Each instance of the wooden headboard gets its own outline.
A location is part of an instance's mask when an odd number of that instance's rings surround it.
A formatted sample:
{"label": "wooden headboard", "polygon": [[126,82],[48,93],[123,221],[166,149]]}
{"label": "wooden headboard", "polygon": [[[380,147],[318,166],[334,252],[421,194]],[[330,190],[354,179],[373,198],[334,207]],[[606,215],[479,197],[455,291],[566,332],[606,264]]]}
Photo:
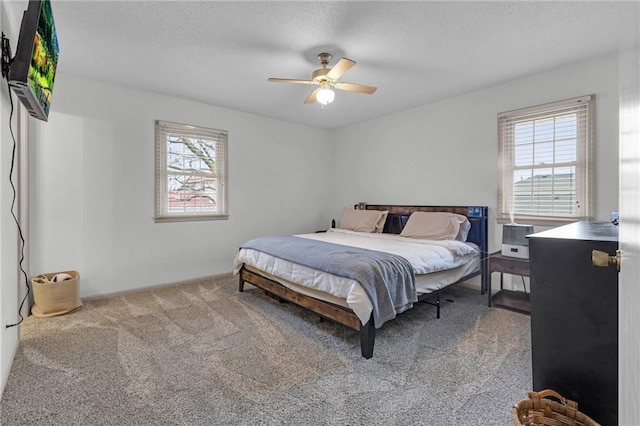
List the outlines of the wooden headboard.
{"label": "wooden headboard", "polygon": [[[448,212],[463,215],[467,217],[471,225],[467,238],[467,241],[474,243],[480,247],[481,251],[481,258],[483,274],[482,293],[487,290],[488,282],[486,260],[488,256],[488,206],[417,206],[364,204],[364,209],[369,210],[389,211],[383,231],[385,233],[399,234],[404,227],[411,213],[418,211],[425,212]],[[362,208],[362,204],[354,206]]]}

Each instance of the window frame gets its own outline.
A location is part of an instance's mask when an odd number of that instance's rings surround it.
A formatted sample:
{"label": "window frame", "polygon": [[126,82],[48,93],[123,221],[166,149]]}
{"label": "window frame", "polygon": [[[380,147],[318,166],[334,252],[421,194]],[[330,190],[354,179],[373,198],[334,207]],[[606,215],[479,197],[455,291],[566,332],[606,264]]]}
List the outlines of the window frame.
{"label": "window frame", "polygon": [[[515,222],[537,225],[559,225],[582,220],[592,220],[595,216],[595,161],[594,150],[595,136],[594,127],[595,105],[595,95],[588,95],[540,105],[504,112],[498,114],[498,201],[496,219],[499,224]],[[573,177],[575,184],[575,200],[578,210],[569,215],[555,214],[513,213],[509,210],[515,209],[514,188],[514,171],[522,168],[515,165],[515,126],[530,121],[562,117],[573,113],[577,114],[575,172]],[[524,169],[531,169],[534,177],[533,170],[541,168],[560,168],[564,163],[554,159],[552,163],[541,165],[532,164]],[[559,138],[553,135],[554,150],[554,158],[557,153],[555,144]],[[532,183],[531,197],[536,193]],[[535,150],[535,140],[532,144]]]}
{"label": "window frame", "polygon": [[[155,223],[174,222],[181,222],[211,220],[225,220],[229,218],[228,211],[228,131],[160,120],[155,120],[155,214],[154,219]],[[167,181],[170,174],[168,170],[168,156],[167,141],[170,136],[193,138],[200,138],[216,142],[216,169],[214,174],[217,184],[215,201],[218,212],[214,214],[208,212],[174,213],[169,213],[169,192]],[[191,176],[203,176],[202,172],[194,172]],[[191,175],[183,171],[178,174]],[[221,188],[223,194],[218,194]],[[221,156],[217,154],[221,151]]]}

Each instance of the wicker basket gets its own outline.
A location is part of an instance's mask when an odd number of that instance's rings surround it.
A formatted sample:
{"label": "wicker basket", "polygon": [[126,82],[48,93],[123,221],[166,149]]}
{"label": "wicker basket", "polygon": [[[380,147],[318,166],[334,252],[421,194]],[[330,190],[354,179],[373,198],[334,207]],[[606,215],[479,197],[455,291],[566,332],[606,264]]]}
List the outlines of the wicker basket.
{"label": "wicker basket", "polygon": [[[546,425],[551,426],[599,426],[601,425],[578,410],[578,404],[563,397],[555,391],[547,389],[537,392],[528,392],[528,398],[520,401],[512,409],[514,426]],[[549,396],[556,398],[559,402],[546,398]]]}
{"label": "wicker basket", "polygon": [[[45,318],[65,314],[84,306],[79,296],[79,273],[76,271],[65,271],[63,272],[42,274],[34,277],[31,281],[33,291],[34,301],[31,311],[32,315],[38,318]],[[56,274],[67,274],[72,277],[66,280],[54,283],[51,281]]]}

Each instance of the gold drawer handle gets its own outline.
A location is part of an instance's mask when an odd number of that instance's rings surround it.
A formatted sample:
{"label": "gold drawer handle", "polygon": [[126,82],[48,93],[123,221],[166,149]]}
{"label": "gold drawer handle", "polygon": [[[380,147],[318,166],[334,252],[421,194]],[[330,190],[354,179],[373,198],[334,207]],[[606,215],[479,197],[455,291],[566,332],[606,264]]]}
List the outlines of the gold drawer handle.
{"label": "gold drawer handle", "polygon": [[610,265],[615,265],[618,272],[620,271],[621,255],[620,250],[616,250],[616,254],[613,256],[609,256],[609,254],[603,251],[593,250],[592,253],[592,262],[594,266],[599,267],[607,267]]}

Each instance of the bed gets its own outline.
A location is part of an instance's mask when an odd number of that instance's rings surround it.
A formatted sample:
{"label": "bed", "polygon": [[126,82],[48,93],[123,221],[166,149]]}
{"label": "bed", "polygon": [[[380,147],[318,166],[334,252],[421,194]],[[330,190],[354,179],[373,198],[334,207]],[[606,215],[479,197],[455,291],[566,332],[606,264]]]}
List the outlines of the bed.
{"label": "bed", "polygon": [[[239,274],[239,291],[243,292],[245,283],[252,284],[278,300],[291,302],[316,313],[321,317],[334,321],[359,332],[362,357],[369,358],[373,356],[376,329],[419,302],[426,302],[436,306],[436,315],[440,319],[440,291],[448,286],[480,276],[482,295],[488,290],[487,252],[488,248],[488,219],[486,206],[414,206],[360,204],[344,211],[339,228],[307,234],[259,238],[243,243],[234,260],[234,273]],[[451,229],[449,223],[459,223],[459,228]],[[442,224],[442,231],[432,228]],[[428,239],[423,238],[422,232],[427,232]],[[363,217],[368,218],[365,226]]]}

